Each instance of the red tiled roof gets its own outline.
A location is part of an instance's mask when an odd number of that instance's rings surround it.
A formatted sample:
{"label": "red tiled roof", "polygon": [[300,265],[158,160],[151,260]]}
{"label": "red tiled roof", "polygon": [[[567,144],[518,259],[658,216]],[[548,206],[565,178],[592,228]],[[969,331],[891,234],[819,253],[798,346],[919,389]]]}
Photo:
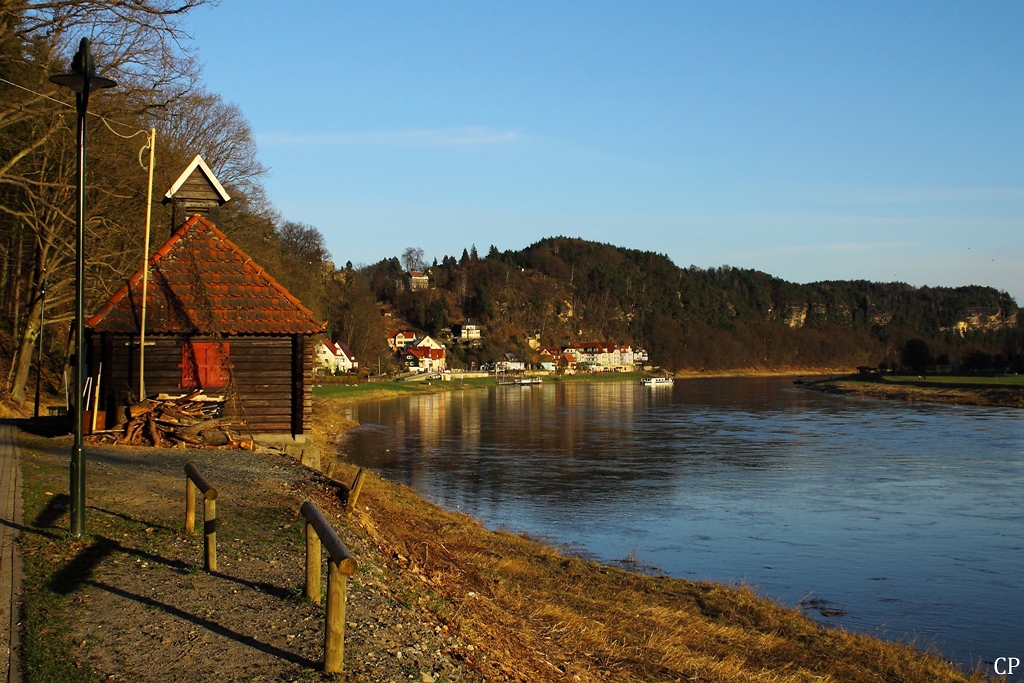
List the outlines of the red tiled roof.
{"label": "red tiled roof", "polygon": [[347,345],[342,342],[335,342],[326,339],[321,341],[333,356],[338,357],[344,357],[350,361],[355,362],[356,359],[353,353]]}
{"label": "red tiled roof", "polygon": [[428,358],[434,360],[438,360],[445,357],[445,349],[436,349],[429,347],[408,347],[406,351],[419,359]]}
{"label": "red tiled roof", "polygon": [[338,356],[344,355],[350,361],[355,362],[356,358],[350,348],[345,344],[341,342],[337,342],[335,345],[338,350]]}
{"label": "red tiled roof", "polygon": [[[312,334],[323,330],[327,324],[316,320],[313,313],[211,223],[200,216],[194,216],[181,226],[149,260],[150,272],[147,294],[146,329],[148,333],[255,334]],[[106,303],[97,314],[87,320],[86,325],[97,331],[138,334],[143,269],[139,269]]]}

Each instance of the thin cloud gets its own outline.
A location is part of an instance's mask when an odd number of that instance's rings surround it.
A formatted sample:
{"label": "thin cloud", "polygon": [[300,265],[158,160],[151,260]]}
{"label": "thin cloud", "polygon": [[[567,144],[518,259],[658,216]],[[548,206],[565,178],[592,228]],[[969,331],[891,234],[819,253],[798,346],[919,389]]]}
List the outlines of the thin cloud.
{"label": "thin cloud", "polygon": [[803,244],[772,247],[756,250],[756,253],[779,254],[816,252],[820,251],[837,252],[859,252],[885,250],[918,246],[918,242],[903,241],[901,242],[849,242],[822,244]]}
{"label": "thin cloud", "polygon": [[284,131],[257,135],[258,144],[268,146],[359,146],[404,148],[413,147],[464,147],[508,144],[523,140],[525,136],[513,129],[500,129],[477,126],[467,126],[459,128],[325,133],[295,133]]}
{"label": "thin cloud", "polygon": [[900,204],[925,203],[1016,201],[1024,198],[1024,187],[953,187],[872,187],[833,189],[824,189],[806,192],[797,192],[789,197],[795,200],[831,203],[835,202],[857,204]]}

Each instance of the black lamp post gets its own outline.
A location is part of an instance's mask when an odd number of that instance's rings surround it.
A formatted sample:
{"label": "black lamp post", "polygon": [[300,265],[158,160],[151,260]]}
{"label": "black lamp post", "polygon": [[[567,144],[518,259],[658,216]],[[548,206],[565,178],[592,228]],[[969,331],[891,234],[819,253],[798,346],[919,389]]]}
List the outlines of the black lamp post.
{"label": "black lamp post", "polygon": [[76,285],[75,306],[75,363],[73,368],[75,405],[74,410],[74,442],[71,453],[70,476],[70,532],[75,537],[80,537],[84,533],[85,503],[85,470],[83,438],[84,335],[84,286],[85,166],[86,114],[90,91],[116,86],[113,80],[96,76],[88,38],[82,38],[79,49],[74,56],[71,73],[52,76],[49,81],[70,89],[76,93],[77,122],[77,193]]}
{"label": "black lamp post", "polygon": [[45,298],[47,291],[47,284],[44,278],[39,286],[39,293],[41,298],[40,305],[40,324],[38,336],[39,342],[36,389],[35,394],[34,417],[39,418],[41,381],[41,376],[43,368],[43,336],[44,326]]}

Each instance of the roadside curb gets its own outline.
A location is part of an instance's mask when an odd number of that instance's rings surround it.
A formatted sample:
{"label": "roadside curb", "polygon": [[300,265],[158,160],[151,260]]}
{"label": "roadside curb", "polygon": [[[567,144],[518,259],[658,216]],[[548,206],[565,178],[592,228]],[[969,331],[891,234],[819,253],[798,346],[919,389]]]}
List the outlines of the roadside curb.
{"label": "roadside curb", "polygon": [[17,441],[17,428],[12,421],[0,421],[0,524],[0,670],[4,671],[10,683],[20,683],[22,679],[19,654],[20,642],[20,596],[22,580],[22,562],[19,539],[23,525],[23,508],[21,459]]}

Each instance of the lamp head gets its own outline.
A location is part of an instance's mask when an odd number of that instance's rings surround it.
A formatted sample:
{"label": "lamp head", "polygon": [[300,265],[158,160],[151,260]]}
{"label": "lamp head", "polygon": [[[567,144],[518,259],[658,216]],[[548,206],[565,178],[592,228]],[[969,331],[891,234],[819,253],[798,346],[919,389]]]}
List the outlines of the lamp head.
{"label": "lamp head", "polygon": [[72,73],[51,76],[49,80],[55,84],[69,88],[77,94],[86,93],[93,90],[115,87],[116,81],[96,75],[94,62],[90,48],[89,38],[82,38],[78,50],[72,60]]}

